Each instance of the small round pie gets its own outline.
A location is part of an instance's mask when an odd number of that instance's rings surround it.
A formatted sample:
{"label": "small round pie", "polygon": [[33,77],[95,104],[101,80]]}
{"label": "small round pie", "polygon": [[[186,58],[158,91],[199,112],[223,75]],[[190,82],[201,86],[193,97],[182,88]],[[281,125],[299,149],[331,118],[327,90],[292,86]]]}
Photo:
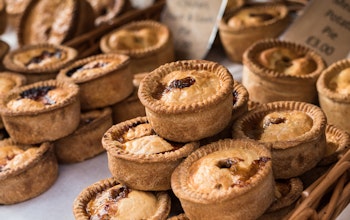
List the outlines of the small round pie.
{"label": "small round pie", "polygon": [[204,138],[210,137],[222,131],[230,122],[232,116],[233,88],[233,78],[230,72],[223,66],[215,62],[203,60],[184,60],[163,65],[151,72],[141,81],[138,93],[141,102],[145,107],[147,116],[149,121],[156,133],[165,138],[172,141],[181,142],[197,141]]}
{"label": "small round pie", "polygon": [[44,42],[54,44],[61,44],[90,30],[94,27],[94,22],[95,18],[93,10],[90,4],[85,0],[32,0],[24,10],[19,22],[19,27],[17,30],[17,37],[19,46],[42,43]]}
{"label": "small round pie", "polygon": [[59,82],[55,80],[48,80],[26,85],[12,90],[0,101],[0,112],[6,129],[12,139],[18,143],[29,144],[34,144],[49,141],[53,141],[66,136],[71,133],[78,127],[80,118],[80,106],[78,94],[79,90],[78,86],[72,83],[66,82]]}
{"label": "small round pie", "polygon": [[327,124],[326,129],[326,137],[327,145],[326,152],[324,156],[320,162],[319,161],[318,166],[327,166],[332,164],[336,162],[339,158],[339,157],[343,155],[349,150],[350,146],[350,134],[342,129],[341,129],[334,125]]}
{"label": "small round pie", "polygon": [[277,179],[281,178],[286,179],[298,176],[315,167],[325,154],[327,144],[325,135],[326,123],[326,117],[323,112],[318,106],[308,103],[289,101],[281,101],[279,102],[273,102],[259,105],[239,118],[233,125],[233,138],[242,138],[254,140],[265,144],[271,149],[274,177]]}
{"label": "small round pie", "polygon": [[181,143],[177,143],[169,141],[157,135],[148,122],[146,117],[138,117],[112,126],[104,135],[102,139],[103,146],[107,151],[109,169],[114,177],[127,186],[134,189],[150,191],[160,191],[170,189],[170,180],[171,174],[178,164],[194,150],[198,147],[199,142]]}
{"label": "small round pie", "polygon": [[138,96],[138,90],[140,82],[148,73],[148,72],[144,73],[140,73],[134,74],[133,81],[134,89],[132,94],[125,99],[111,106],[112,107],[112,111],[113,123],[115,124],[128,120],[138,117],[141,117],[146,116],[145,109],[145,108],[140,101],[139,97]]}
{"label": "small round pie", "polygon": [[57,76],[57,80],[71,81],[77,84],[80,89],[80,94],[81,110],[88,110],[107,107],[121,101],[127,97],[133,92],[132,75],[130,71],[130,60],[128,56],[120,54],[98,54],[72,62],[72,64],[61,70]]}
{"label": "small round pie", "polygon": [[219,35],[225,51],[229,59],[234,62],[242,62],[242,56],[245,50],[254,42],[265,38],[274,38],[279,36],[284,31],[291,21],[288,9],[285,4],[263,4],[259,5],[250,5],[241,7],[234,11],[225,15],[221,20],[219,24]]}
{"label": "small round pie", "polygon": [[77,129],[71,134],[65,137],[59,139],[54,142],[55,149],[55,153],[59,163],[75,163],[83,161],[93,157],[105,151],[102,145],[101,140],[104,133],[113,125],[111,113],[111,108],[105,108],[103,109],[98,109],[85,112],[82,112],[80,116],[80,123]]}
{"label": "small round pie", "polygon": [[165,220],[170,212],[170,196],[164,191],[160,192],[142,191],[130,188],[120,183],[114,178],[109,178],[107,179],[101,180],[85,188],[77,197],[74,201],[73,208],[74,216],[76,220],[107,219],[150,219]]}
{"label": "small round pie", "polygon": [[319,103],[322,109],[325,113],[327,117],[329,124],[333,124],[349,133],[350,133],[350,124],[346,119],[350,114],[350,59],[345,59],[334,63],[330,65],[327,69],[323,71],[317,82],[317,87]]}
{"label": "small round pie", "polygon": [[0,141],[0,204],[12,204],[21,202],[35,197],[43,193],[53,185],[58,176],[58,166],[56,158],[54,154],[52,144],[47,142],[36,145],[29,145],[19,144],[10,139],[7,139]]}
{"label": "small round pie", "polygon": [[171,33],[168,27],[161,23],[153,20],[143,20],[139,21],[130,22],[107,34],[100,39],[100,47],[103,53],[115,53],[124,54],[130,57],[131,61],[131,73],[149,72],[163,64],[174,61],[175,59],[173,40]]}
{"label": "small round pie", "polygon": [[173,192],[179,199],[186,215],[190,219],[255,219],[263,214],[272,203],[274,199],[274,191],[275,183],[273,177],[270,151],[261,144],[255,141],[239,139],[224,139],[201,147],[189,155],[174,171],[171,178],[171,184]]}
{"label": "small round pie", "polygon": [[73,48],[64,46],[45,43],[41,43],[43,44],[27,45],[22,47],[15,50],[9,51],[4,58],[3,62],[6,68],[14,72],[22,73],[26,76],[28,84],[33,83],[38,81],[42,81],[51,79],[55,79],[60,69],[61,69],[68,65],[76,59],[77,55],[77,51]]}
{"label": "small round pie", "polygon": [[304,188],[302,182],[299,178],[295,177],[296,178],[292,178],[284,180],[281,179],[275,180],[276,185],[275,194],[276,199],[262,216],[257,219],[259,220],[278,220],[283,219],[293,210],[295,206],[297,201],[300,197]]}
{"label": "small round pie", "polygon": [[251,100],[262,103],[266,103],[276,101],[297,101],[313,103],[317,103],[317,97],[316,82],[321,73],[325,68],[325,63],[320,55],[303,45],[292,42],[284,41],[277,39],[264,39],[255,43],[245,51],[243,58],[243,67],[242,84],[247,88]]}
{"label": "small round pie", "polygon": [[98,26],[110,22],[110,20],[114,18],[123,12],[124,6],[126,4],[125,0],[87,0],[91,5],[94,11],[96,16],[95,21],[95,25]]}

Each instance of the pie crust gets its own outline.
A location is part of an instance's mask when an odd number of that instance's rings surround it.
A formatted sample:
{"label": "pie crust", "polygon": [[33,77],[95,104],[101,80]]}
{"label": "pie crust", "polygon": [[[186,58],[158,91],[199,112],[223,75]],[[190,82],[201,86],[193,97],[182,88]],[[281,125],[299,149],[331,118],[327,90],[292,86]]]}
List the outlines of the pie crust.
{"label": "pie crust", "polygon": [[[5,42],[6,41],[0,40],[0,60],[2,61],[6,55],[10,50],[10,46]],[[3,64],[3,62],[0,62],[0,71],[4,71],[6,70]]]}
{"label": "pie crust", "polygon": [[185,213],[180,213],[182,214],[179,214],[175,216],[170,217],[166,220],[189,220],[189,218],[187,217]]}
{"label": "pie crust", "polygon": [[[297,101],[313,103],[317,104],[317,97],[316,82],[321,73],[325,68],[325,64],[321,56],[305,46],[292,42],[284,41],[277,39],[264,39],[255,43],[245,51],[243,58],[243,67],[242,84],[245,86],[249,93],[251,100],[262,103],[266,103],[276,101]],[[292,66],[288,69],[295,74],[286,74],[285,72],[278,72],[276,67],[272,68],[262,63],[265,63],[275,61],[284,66]],[[311,70],[305,72],[305,74],[297,74],[295,73],[300,73],[308,62],[312,62],[316,66]],[[271,52],[273,50],[278,50],[275,53]]]}
{"label": "pie crust", "polygon": [[57,80],[61,81],[71,81],[77,84],[80,89],[80,101],[82,110],[88,110],[107,107],[121,101],[127,97],[133,92],[132,75],[130,72],[130,60],[128,56],[120,54],[99,54],[75,61],[67,67],[61,70],[57,76]]}
{"label": "pie crust", "polygon": [[0,98],[4,96],[5,96],[6,93],[15,88],[17,88],[26,84],[26,78],[24,75],[17,73],[6,71],[2,72],[0,72]]}
{"label": "pie crust", "polygon": [[145,108],[140,101],[139,97],[138,96],[138,90],[140,82],[148,73],[148,72],[144,73],[140,73],[134,74],[133,81],[134,89],[132,94],[125,99],[111,106],[112,107],[112,111],[113,123],[115,124],[128,120],[138,117],[141,117],[146,116]]}
{"label": "pie crust", "polygon": [[83,161],[93,157],[105,151],[102,146],[101,139],[104,133],[113,125],[111,113],[111,108],[105,108],[103,109],[98,109],[85,112],[82,112],[80,116],[80,123],[77,129],[73,133],[54,142],[55,149],[55,153],[59,163],[75,163]]}
{"label": "pie crust", "polygon": [[[121,184],[114,177],[102,180],[101,180],[89,186],[82,191],[80,193],[74,201],[73,208],[74,216],[76,220],[105,219],[128,219],[133,218],[129,215],[133,214],[135,218],[132,219],[154,219],[165,220],[170,212],[170,197],[165,191],[157,192],[150,192],[136,190]],[[98,207],[91,205],[90,201],[94,201],[97,200],[97,196],[102,194],[106,195],[108,192],[112,196],[108,199],[102,200]],[[95,211],[101,210],[102,216],[95,215],[93,218],[88,212],[88,210]],[[122,203],[128,198],[130,199],[130,203],[126,202]],[[103,211],[102,209],[107,206],[111,207]],[[141,217],[142,213],[147,213],[148,215]],[[152,207],[152,212],[154,209],[154,213],[152,214],[149,207]],[[133,197],[131,197],[131,191],[135,193]],[[116,218],[111,217],[113,214],[117,215]],[[118,211],[114,210],[119,207]],[[122,193],[125,195],[120,195]]]}
{"label": "pie crust", "polygon": [[117,180],[131,188],[140,190],[153,191],[160,191],[170,189],[170,182],[171,174],[181,161],[200,145],[198,142],[180,143],[169,142],[156,134],[148,122],[146,117],[138,117],[112,126],[104,135],[102,139],[102,145],[107,151],[109,170]]}
{"label": "pie crust", "polygon": [[274,200],[274,191],[275,183],[273,177],[270,151],[261,144],[255,141],[239,139],[224,139],[204,146],[191,153],[174,171],[171,178],[171,185],[174,193],[180,200],[186,216],[190,219],[255,219],[263,214]]}
{"label": "pie crust", "polygon": [[319,161],[323,158],[327,147],[325,132],[327,120],[323,112],[318,106],[308,103],[289,101],[281,101],[279,102],[273,102],[265,104],[261,104],[245,114],[235,122],[232,129],[233,133],[233,138],[242,138],[254,140],[263,143],[268,146],[272,154],[273,172],[276,179],[280,178],[285,179],[298,176],[315,167]]}
{"label": "pie crust", "polygon": [[233,87],[233,78],[229,71],[223,66],[215,62],[203,60],[185,60],[166,64],[161,66],[148,74],[141,82],[138,93],[141,103],[145,106],[146,114],[150,123],[157,134],[171,141],[182,142],[197,141],[204,138],[210,137],[222,131],[225,127],[229,125],[232,115]]}
{"label": "pie crust", "polygon": [[125,0],[87,0],[91,5],[94,11],[95,15],[95,25],[98,26],[110,22],[110,20],[116,17],[123,12],[124,7],[126,4]]}
{"label": "pie crust", "polygon": [[90,4],[85,0],[32,0],[24,10],[19,22],[19,27],[17,30],[17,37],[19,46],[34,44],[45,42],[53,44],[61,44],[90,30],[94,27],[94,22],[95,18],[93,10]]}
{"label": "pie crust", "polygon": [[350,59],[344,59],[336,62],[330,65],[327,69],[323,71],[317,82],[317,87],[319,103],[322,109],[325,113],[329,124],[333,124],[349,133],[350,133],[350,125],[346,119],[350,114]]}
{"label": "pie crust", "polygon": [[26,85],[12,90],[0,101],[0,112],[6,129],[12,139],[18,143],[29,144],[34,144],[49,141],[53,141],[68,135],[74,131],[78,127],[80,118],[80,106],[78,94],[79,89],[77,85],[69,82],[61,82],[54,80],[48,80]]}
{"label": "pie crust", "polygon": [[28,85],[32,83],[51,79],[55,79],[60,69],[64,68],[72,62],[77,58],[77,51],[73,48],[65,46],[46,43],[41,43],[43,44],[27,45],[22,47],[15,50],[9,51],[4,58],[3,62],[6,68],[14,72],[22,73],[26,76]]}
{"label": "pie crust", "polygon": [[175,59],[173,40],[170,30],[167,26],[159,22],[152,20],[142,20],[130,22],[107,34],[100,39],[100,49],[105,53],[115,53],[124,54],[130,57],[131,72],[134,73],[149,72],[163,64],[174,61]]}
{"label": "pie crust", "polygon": [[276,199],[262,216],[257,219],[259,220],[278,220],[283,219],[293,210],[295,206],[297,201],[300,197],[304,188],[302,182],[299,178],[295,177],[290,179],[282,180],[283,179],[276,180],[276,188],[275,195]]}
{"label": "pie crust", "polygon": [[[5,162],[6,166],[0,167],[0,204],[12,204],[21,202],[35,197],[43,193],[51,187],[55,182],[58,176],[58,165],[53,150],[53,145],[47,142],[36,145],[25,145],[16,143],[10,139],[7,139],[0,141],[0,148],[1,160],[5,159],[9,162]],[[16,150],[10,150],[16,147]],[[9,161],[9,157],[13,157]],[[15,160],[17,162],[11,162]]]}
{"label": "pie crust", "polygon": [[242,56],[245,50],[254,42],[266,38],[274,38],[279,36],[286,28],[290,24],[291,20],[288,9],[285,4],[258,4],[256,5],[247,5],[225,15],[221,20],[219,24],[219,36],[226,54],[231,61],[236,62],[242,62]]}

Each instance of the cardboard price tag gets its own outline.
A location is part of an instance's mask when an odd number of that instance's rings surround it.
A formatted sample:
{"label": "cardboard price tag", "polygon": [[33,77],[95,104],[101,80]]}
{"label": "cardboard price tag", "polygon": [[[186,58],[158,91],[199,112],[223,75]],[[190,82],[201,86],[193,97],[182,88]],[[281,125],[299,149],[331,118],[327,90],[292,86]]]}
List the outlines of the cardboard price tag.
{"label": "cardboard price tag", "polygon": [[292,41],[303,44],[313,49],[322,56],[328,65],[334,62],[345,58],[349,55],[350,49],[350,0],[321,0],[323,1],[312,0],[306,7],[304,11],[286,31],[281,38],[285,40]]}
{"label": "cardboard price tag", "polygon": [[227,0],[183,0],[167,0],[165,8],[161,16],[161,21],[169,27],[173,35],[176,55],[178,59],[203,59],[206,55],[211,47],[216,35],[219,21],[222,17],[227,3]]}

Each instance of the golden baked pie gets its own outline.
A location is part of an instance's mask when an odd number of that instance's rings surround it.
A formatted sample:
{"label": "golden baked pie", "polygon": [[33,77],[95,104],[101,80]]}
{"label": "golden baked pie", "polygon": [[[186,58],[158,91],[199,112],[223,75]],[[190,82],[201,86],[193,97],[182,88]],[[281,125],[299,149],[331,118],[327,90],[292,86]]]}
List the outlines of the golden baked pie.
{"label": "golden baked pie", "polygon": [[30,1],[31,0],[1,0],[5,3],[6,7],[6,13],[7,19],[6,17],[7,23],[8,25],[14,28],[17,28],[19,23],[20,18],[23,13],[25,9],[28,5]]}
{"label": "golden baked pie", "polygon": [[3,121],[5,127],[10,136],[14,141],[25,144],[34,144],[49,141],[53,141],[68,135],[74,131],[79,126],[80,110],[80,106],[78,94],[79,89],[77,85],[67,82],[59,82],[55,80],[48,80],[26,85],[10,91],[0,102],[0,111]]}
{"label": "golden baked pie", "polygon": [[265,4],[247,5],[225,15],[221,20],[219,26],[219,35],[225,51],[229,59],[234,62],[242,62],[242,57],[244,52],[250,45],[256,41],[267,38],[276,38],[284,31],[291,21],[289,12],[287,6],[283,4]]}
{"label": "golden baked pie", "polygon": [[138,90],[140,82],[148,73],[148,72],[144,73],[138,73],[133,75],[133,81],[134,89],[132,94],[123,100],[111,106],[112,107],[112,111],[113,123],[115,124],[128,120],[138,117],[141,117],[146,116],[145,109],[145,108],[140,101],[139,97],[138,96]]}
{"label": "golden baked pie", "polygon": [[85,0],[35,0],[30,2],[24,10],[19,22],[19,27],[17,33],[18,43],[20,46],[43,43],[44,42],[54,44],[61,44],[92,29],[94,26],[94,22],[95,18],[93,10],[90,4]]}
{"label": "golden baked pie", "polygon": [[110,178],[101,180],[85,188],[76,198],[73,205],[73,212],[76,220],[86,220],[109,219],[154,219],[165,220],[170,212],[170,199],[167,193],[163,191],[159,192],[145,191],[136,190],[120,183],[114,178]]}
{"label": "golden baked pie", "polygon": [[12,72],[6,71],[4,72],[0,72],[0,97],[4,96],[6,93],[15,88],[22,86],[22,85],[26,84],[26,78],[24,75]]}
{"label": "golden baked pie", "polygon": [[277,39],[265,39],[256,42],[245,51],[243,58],[243,66],[242,83],[248,91],[251,100],[256,102],[265,103],[276,101],[297,101],[313,103],[317,103],[317,95],[316,82],[321,73],[326,68],[324,61],[320,55],[303,45],[292,42],[285,41]]}
{"label": "golden baked pie", "polygon": [[67,67],[61,70],[57,76],[57,80],[71,81],[77,84],[80,89],[80,94],[81,110],[88,110],[110,106],[126,98],[133,92],[132,75],[130,71],[130,64],[128,56],[120,54],[99,54],[84,58],[76,61]]}
{"label": "golden baked pie", "polygon": [[2,40],[0,40],[0,61],[1,59],[0,66],[0,71],[4,71],[5,69],[5,68],[2,61],[3,61],[4,58],[8,52],[9,52],[10,48],[9,44]]}
{"label": "golden baked pie", "polygon": [[113,125],[112,121],[111,110],[110,108],[104,108],[102,109],[98,109],[85,112],[82,112],[80,116],[80,122],[78,128],[71,134],[65,137],[59,139],[54,142],[55,149],[55,153],[59,163],[74,163],[83,161],[93,157],[105,151],[101,144],[101,140],[104,133]]}
{"label": "golden baked pie", "polygon": [[317,89],[318,93],[319,103],[322,109],[325,113],[329,124],[333,124],[349,133],[350,131],[350,125],[346,119],[350,113],[350,59],[345,59],[336,62],[330,65],[327,69],[323,71],[317,82]]}
{"label": "golden baked pie", "polygon": [[102,145],[107,151],[109,169],[114,177],[119,181],[129,187],[140,190],[153,191],[170,190],[170,177],[172,172],[179,163],[189,154],[198,147],[199,142],[181,143],[177,143],[169,141],[163,138],[156,133],[148,122],[146,117],[138,117],[112,126],[102,137]]}
{"label": "golden baked pie", "polygon": [[123,12],[124,7],[126,3],[125,0],[87,0],[91,5],[95,13],[95,25],[98,26],[105,23],[109,23],[111,19],[115,18],[117,16]]}
{"label": "golden baked pie", "polygon": [[284,179],[298,176],[311,169],[316,166],[319,161],[323,158],[326,150],[326,139],[325,135],[326,123],[326,117],[321,109],[315,105],[301,102],[284,101],[274,102],[259,105],[235,121],[232,128],[233,132],[232,136],[235,138],[242,138],[251,139],[266,144],[271,150],[272,154],[273,172],[276,179],[282,178]]}
{"label": "golden baked pie", "polygon": [[283,219],[293,210],[295,206],[297,201],[300,197],[304,188],[302,182],[299,178],[295,177],[296,178],[284,179],[286,180],[281,179],[275,180],[275,200],[267,210],[262,216],[257,219],[259,220],[278,220]]}
{"label": "golden baked pie", "polygon": [[320,162],[319,161],[318,166],[326,166],[330,165],[334,163],[343,155],[349,150],[350,146],[350,137],[349,133],[341,129],[334,125],[327,124],[326,129],[326,137],[327,145],[326,152],[324,156]]}
{"label": "golden baked pie", "polygon": [[171,184],[173,192],[180,200],[186,216],[190,219],[255,219],[264,213],[274,200],[274,189],[275,183],[273,177],[270,151],[261,144],[255,141],[239,139],[224,139],[201,147],[189,155],[174,171],[171,178]]}
{"label": "golden baked pie", "polygon": [[26,76],[28,84],[36,82],[55,78],[59,71],[61,69],[67,66],[77,58],[77,51],[73,48],[60,45],[51,44],[45,43],[41,43],[43,44],[27,45],[19,48],[15,50],[9,51],[4,58],[3,62],[6,68],[12,71],[24,74]]}
{"label": "golden baked pie", "polygon": [[57,179],[58,173],[58,165],[53,150],[53,145],[47,142],[36,145],[25,145],[16,143],[11,139],[0,140],[0,204],[12,204],[21,202],[37,196],[43,193],[51,187]]}
{"label": "golden baked pie", "polygon": [[203,60],[185,60],[166,64],[161,66],[148,74],[141,82],[138,93],[141,102],[145,107],[147,116],[149,121],[156,133],[165,138],[173,141],[182,142],[197,141],[204,138],[210,137],[222,131],[229,123],[232,117],[233,87],[233,78],[229,71],[223,66],[214,62]]}
{"label": "golden baked pie", "polygon": [[131,69],[132,73],[149,72],[161,65],[175,60],[173,41],[171,33],[168,27],[163,24],[153,20],[142,20],[128,23],[109,33],[102,37],[100,41],[100,48],[105,53],[118,53],[128,55],[131,60]]}
{"label": "golden baked pie", "polygon": [[0,34],[2,34],[6,31],[7,25],[7,19],[8,21],[6,10],[6,6],[7,8],[5,0],[0,0]]}

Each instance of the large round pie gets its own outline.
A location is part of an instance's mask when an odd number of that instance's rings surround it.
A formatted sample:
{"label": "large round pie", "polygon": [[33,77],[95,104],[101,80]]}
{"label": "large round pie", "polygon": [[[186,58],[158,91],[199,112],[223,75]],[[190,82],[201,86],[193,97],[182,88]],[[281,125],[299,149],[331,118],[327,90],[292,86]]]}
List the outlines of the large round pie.
{"label": "large round pie", "polygon": [[235,62],[242,62],[242,56],[244,52],[250,45],[256,41],[267,38],[274,38],[279,36],[286,28],[291,21],[288,9],[285,4],[266,4],[248,5],[238,8],[234,11],[225,15],[221,20],[219,26],[219,34],[222,44],[229,59]]}
{"label": "large round pie", "polygon": [[105,53],[118,53],[128,55],[131,59],[131,69],[132,73],[149,72],[161,65],[175,60],[173,41],[171,33],[168,27],[161,23],[153,20],[143,20],[139,21],[130,22],[107,34],[100,39],[100,49]]}
{"label": "large round pie", "polygon": [[128,187],[120,183],[114,178],[109,178],[107,179],[101,180],[83,189],[74,201],[73,208],[74,216],[76,220],[109,219],[149,219],[166,220],[170,211],[170,196],[164,191],[160,192],[144,191],[136,190]]}
{"label": "large round pie", "polygon": [[270,151],[262,144],[255,141],[234,139],[224,139],[201,147],[189,155],[175,170],[172,175],[171,182],[172,190],[179,199],[186,215],[190,219],[255,219],[264,213],[274,200],[274,189],[275,183],[273,177]]}
{"label": "large round pie", "polygon": [[233,138],[240,138],[251,139],[265,144],[271,149],[274,178],[284,178],[284,179],[298,176],[315,167],[325,154],[327,146],[325,132],[327,120],[325,115],[319,107],[308,103],[289,101],[282,101],[278,102],[273,102],[259,105],[239,118],[233,125]]}
{"label": "large round pie", "polygon": [[233,78],[229,71],[223,66],[214,62],[203,60],[185,60],[166,64],[161,66],[148,74],[141,82],[138,93],[141,102],[145,107],[147,116],[149,121],[156,133],[165,138],[173,141],[182,142],[196,141],[208,137],[210,137],[222,131],[230,122],[232,116],[233,88]]}
{"label": "large round pie", "polygon": [[32,0],[25,9],[20,19],[17,33],[18,43],[21,46],[32,44],[44,43],[61,44],[90,30],[94,27],[94,22],[95,18],[93,10],[90,4],[85,0]]}
{"label": "large round pie", "polygon": [[276,39],[264,39],[255,43],[246,50],[243,57],[243,68],[242,83],[248,91],[251,100],[262,103],[266,103],[276,101],[299,101],[313,103],[317,103],[317,97],[316,82],[321,73],[325,68],[325,64],[321,56],[305,46],[292,42],[284,41]]}
{"label": "large round pie", "polygon": [[21,202],[35,197],[43,193],[51,187],[57,179],[58,173],[58,165],[53,150],[53,145],[47,142],[36,145],[29,145],[19,144],[10,139],[7,139],[0,141],[0,204],[12,204]]}
{"label": "large round pie", "polygon": [[345,59],[334,63],[330,65],[327,69],[323,71],[317,82],[317,89],[318,93],[319,103],[322,109],[325,113],[327,117],[329,124],[333,124],[346,131],[350,133],[350,125],[346,119],[350,114],[350,59]]}
{"label": "large round pie", "polygon": [[27,45],[11,51],[5,55],[3,62],[6,68],[14,72],[18,72],[23,74],[26,76],[28,84],[39,81],[47,80],[56,78],[57,73],[58,74],[59,70],[65,67],[75,60],[77,56],[77,51],[73,48],[59,45],[44,43],[40,43],[42,44]]}
{"label": "large round pie", "polygon": [[73,132],[79,126],[80,112],[80,104],[78,95],[79,89],[77,85],[67,82],[59,82],[55,80],[48,80],[26,85],[12,90],[0,101],[0,112],[6,129],[12,139],[17,142],[27,144],[34,144],[49,141],[53,141],[63,137]]}
{"label": "large round pie", "polygon": [[110,108],[104,108],[83,112],[81,113],[80,118],[80,122],[78,128],[71,134],[65,137],[59,139],[54,142],[55,149],[55,153],[59,163],[75,163],[83,161],[91,158],[105,151],[102,145],[101,140],[104,133],[113,125],[112,121],[111,110]]}
{"label": "large round pie", "polygon": [[107,151],[109,169],[114,177],[124,184],[134,189],[143,190],[161,191],[170,189],[170,182],[171,174],[181,161],[189,155],[194,150],[198,147],[199,142],[181,143],[177,143],[169,141],[161,137],[156,133],[148,122],[146,117],[138,117],[112,126],[102,137],[102,142],[103,146]]}
{"label": "large round pie", "polygon": [[99,54],[78,60],[60,71],[57,76],[57,80],[61,81],[69,81],[73,82],[79,86],[80,90],[79,94],[80,98],[81,108],[83,110],[88,110],[110,106],[126,98],[133,92],[132,75],[130,71],[130,61],[128,56],[120,54]]}

